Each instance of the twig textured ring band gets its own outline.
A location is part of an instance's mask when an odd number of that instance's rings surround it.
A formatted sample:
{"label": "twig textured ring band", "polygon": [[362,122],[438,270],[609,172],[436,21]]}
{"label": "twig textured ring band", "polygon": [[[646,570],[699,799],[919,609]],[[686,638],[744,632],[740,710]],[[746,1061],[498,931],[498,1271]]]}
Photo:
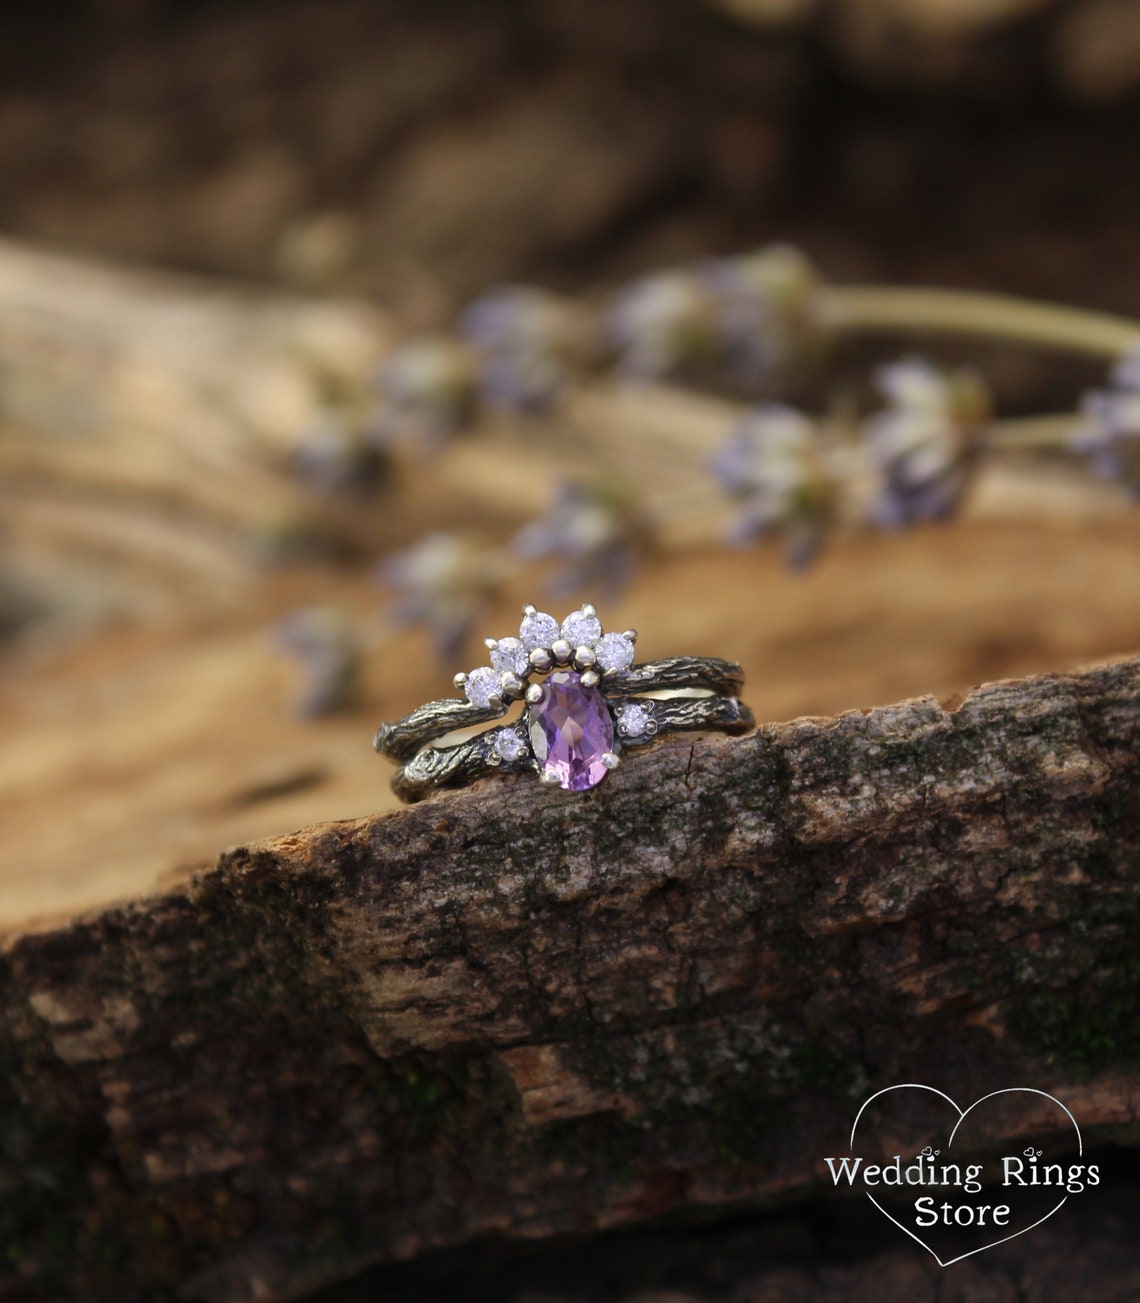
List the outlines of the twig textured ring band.
{"label": "twig textured ring band", "polygon": [[[491,664],[454,677],[465,696],[427,703],[400,720],[380,726],[373,745],[378,752],[400,763],[391,785],[400,798],[413,803],[439,788],[458,787],[495,773],[534,771],[543,783],[578,791],[592,788],[621,763],[622,751],[646,746],[667,733],[708,729],[739,735],[755,726],[751,710],[735,696],[744,683],[740,665],[716,658],[680,657],[634,664],[635,630],[605,634],[593,606],[586,604],[561,621],[526,605],[518,637],[485,640]],[[519,719],[452,745],[438,746],[447,734],[500,720],[519,699],[526,703]]]}

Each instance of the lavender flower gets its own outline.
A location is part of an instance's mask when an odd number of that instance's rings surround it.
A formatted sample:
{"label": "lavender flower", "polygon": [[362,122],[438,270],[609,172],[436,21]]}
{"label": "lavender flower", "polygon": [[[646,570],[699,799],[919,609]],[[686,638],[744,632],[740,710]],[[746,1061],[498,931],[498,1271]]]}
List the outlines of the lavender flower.
{"label": "lavender flower", "polygon": [[383,481],[387,467],[383,452],[367,443],[362,432],[342,409],[328,405],[318,409],[305,426],[293,455],[294,469],[301,479],[322,493],[367,496]]}
{"label": "lavender flower", "polygon": [[873,519],[886,528],[902,528],[924,520],[946,519],[957,511],[970,480],[978,440],[992,412],[989,396],[979,376],[970,371],[943,372],[922,358],[907,358],[879,369],[876,379],[889,404],[887,410],[868,419],[863,427],[867,448],[880,477],[878,496],[872,508]]}
{"label": "lavender flower", "polygon": [[732,374],[741,382],[752,386],[794,359],[818,332],[817,307],[821,278],[807,258],[792,246],[774,245],[745,255],[712,260],[703,269],[704,280],[714,300],[718,345]]}
{"label": "lavender flower", "polygon": [[715,305],[702,278],[692,271],[678,270],[659,273],[642,278],[622,292],[611,306],[605,321],[605,334],[618,355],[620,371],[640,379],[658,380],[680,373],[713,356],[716,340]]}
{"label": "lavender flower", "polygon": [[294,657],[301,667],[303,678],[302,690],[295,704],[298,713],[307,719],[328,714],[349,704],[358,686],[361,657],[356,631],[350,620],[341,612],[328,608],[306,608],[294,611],[276,628],[274,640],[277,646]]}
{"label": "lavender flower", "polygon": [[377,577],[398,591],[388,615],[397,625],[422,624],[428,627],[441,660],[448,664],[457,657],[475,622],[498,585],[505,568],[503,561],[467,536],[436,531],[410,547],[383,560]]}
{"label": "lavender flower", "polygon": [[476,376],[474,359],[465,346],[448,338],[427,336],[408,342],[390,355],[380,373],[380,399],[371,428],[372,441],[381,448],[407,443],[436,448],[468,424],[475,414]]}
{"label": "lavender flower", "polygon": [[483,397],[492,405],[514,410],[546,412],[560,395],[577,354],[581,352],[581,323],[574,309],[541,290],[520,286],[502,286],[477,299],[460,314],[458,328],[480,355]]}
{"label": "lavender flower", "polygon": [[795,569],[805,568],[816,556],[834,519],[837,484],[822,455],[817,427],[811,419],[791,408],[777,403],[759,406],[734,432],[712,459],[708,469],[728,494],[741,504],[739,513],[728,529],[729,541],[739,545],[776,533],[783,537],[788,563]]}
{"label": "lavender flower", "polygon": [[1094,472],[1101,477],[1121,482],[1135,498],[1140,500],[1140,347],[1117,362],[1110,376],[1110,388],[1091,392],[1082,401],[1082,412],[1085,419],[1072,441],[1073,449],[1087,457]]}
{"label": "lavender flower", "polygon": [[517,533],[512,546],[521,560],[530,561],[553,557],[560,563],[550,585],[555,595],[564,596],[574,592],[597,592],[613,596],[631,580],[639,557],[650,543],[648,526],[636,510],[630,491],[614,480],[601,480],[588,484],[564,482],[556,487],[551,509]]}

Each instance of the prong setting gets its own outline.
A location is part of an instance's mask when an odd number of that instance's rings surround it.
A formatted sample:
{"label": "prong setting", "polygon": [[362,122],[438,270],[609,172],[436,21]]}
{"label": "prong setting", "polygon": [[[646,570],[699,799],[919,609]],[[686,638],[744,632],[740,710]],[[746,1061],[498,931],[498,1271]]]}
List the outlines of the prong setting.
{"label": "prong setting", "polygon": [[653,735],[657,730],[657,725],[653,718],[649,704],[643,701],[629,700],[618,706],[615,713],[619,735],[624,738],[636,738]]}

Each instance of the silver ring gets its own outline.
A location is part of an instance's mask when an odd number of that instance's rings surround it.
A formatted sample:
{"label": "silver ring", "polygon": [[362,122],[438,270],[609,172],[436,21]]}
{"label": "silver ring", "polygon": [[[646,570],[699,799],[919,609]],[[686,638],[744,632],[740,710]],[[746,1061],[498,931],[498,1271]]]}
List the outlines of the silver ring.
{"label": "silver ring", "polygon": [[[402,800],[416,802],[437,789],[463,786],[492,774],[531,771],[544,783],[578,791],[592,788],[621,763],[622,751],[646,746],[668,733],[707,729],[738,735],[755,727],[751,710],[735,695],[744,683],[740,665],[716,658],[679,657],[634,664],[636,630],[605,634],[594,607],[587,603],[560,622],[528,604],[517,637],[486,640],[490,663],[453,679],[465,696],[429,702],[396,722],[382,724],[373,742],[376,751],[400,764],[390,783]],[[447,734],[500,720],[518,700],[526,704],[519,719],[450,745],[437,745]]]}

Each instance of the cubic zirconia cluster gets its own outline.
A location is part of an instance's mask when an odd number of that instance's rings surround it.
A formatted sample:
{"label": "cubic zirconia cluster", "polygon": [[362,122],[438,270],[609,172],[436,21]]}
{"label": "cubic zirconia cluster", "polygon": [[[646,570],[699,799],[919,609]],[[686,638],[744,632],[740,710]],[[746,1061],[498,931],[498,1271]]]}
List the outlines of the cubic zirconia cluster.
{"label": "cubic zirconia cluster", "polygon": [[[612,708],[602,691],[604,682],[622,675],[634,661],[636,630],[606,634],[593,606],[586,604],[560,622],[531,606],[525,607],[518,637],[486,640],[490,663],[454,677],[472,705],[482,709],[500,709],[523,697],[527,703],[523,730],[507,727],[495,732],[490,759],[495,764],[514,762],[530,751],[544,781],[574,791],[593,787],[619,763],[620,738],[644,735],[651,727],[650,709],[625,702]],[[544,682],[527,683],[531,677],[544,677]]]}
{"label": "cubic zirconia cluster", "polygon": [[603,678],[622,673],[634,662],[636,630],[605,634],[594,607],[588,604],[571,613],[561,622],[531,606],[525,607],[518,637],[485,640],[491,664],[455,676],[454,682],[472,704],[481,708],[494,708],[525,696],[528,676],[548,674],[552,669],[568,667],[580,674],[583,687],[596,687]]}

